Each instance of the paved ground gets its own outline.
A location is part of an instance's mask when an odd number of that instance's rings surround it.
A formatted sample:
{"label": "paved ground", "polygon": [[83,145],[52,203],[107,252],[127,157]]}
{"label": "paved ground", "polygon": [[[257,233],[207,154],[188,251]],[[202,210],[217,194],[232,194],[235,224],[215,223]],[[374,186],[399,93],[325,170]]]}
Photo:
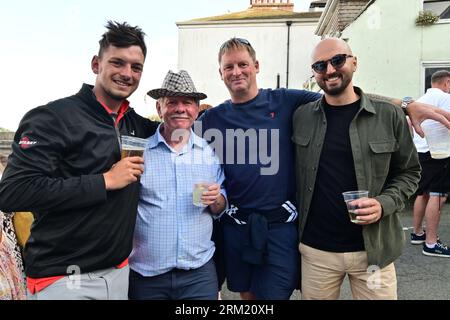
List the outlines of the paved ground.
{"label": "paved ground", "polygon": [[[406,245],[403,253],[396,262],[397,275],[398,279],[398,295],[400,300],[420,300],[424,299],[431,300],[450,300],[450,258],[426,257],[421,252],[421,245],[411,245],[408,241]],[[440,238],[443,243],[450,245],[450,204],[447,203],[442,211],[439,233]],[[405,229],[412,226],[412,212],[410,207],[402,215],[402,221]],[[222,293],[223,300],[239,299],[239,295],[228,291],[224,285]],[[351,293],[346,279],[343,286],[340,299],[351,299]],[[291,298],[293,301],[301,298],[299,291],[295,291]],[[410,229],[404,231],[407,241],[409,239]]]}

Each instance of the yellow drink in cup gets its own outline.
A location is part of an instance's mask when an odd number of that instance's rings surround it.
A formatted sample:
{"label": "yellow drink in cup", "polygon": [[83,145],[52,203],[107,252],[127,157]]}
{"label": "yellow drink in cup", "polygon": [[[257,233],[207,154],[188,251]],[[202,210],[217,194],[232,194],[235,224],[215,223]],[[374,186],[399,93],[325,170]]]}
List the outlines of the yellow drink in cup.
{"label": "yellow drink in cup", "polygon": [[204,192],[206,192],[208,189],[212,184],[211,182],[198,182],[193,184],[193,205],[199,207],[206,207],[206,205],[202,202],[201,198]]}
{"label": "yellow drink in cup", "polygon": [[134,157],[136,156],[143,157],[144,151],[147,144],[147,140],[130,136],[121,136],[121,159],[128,157]]}

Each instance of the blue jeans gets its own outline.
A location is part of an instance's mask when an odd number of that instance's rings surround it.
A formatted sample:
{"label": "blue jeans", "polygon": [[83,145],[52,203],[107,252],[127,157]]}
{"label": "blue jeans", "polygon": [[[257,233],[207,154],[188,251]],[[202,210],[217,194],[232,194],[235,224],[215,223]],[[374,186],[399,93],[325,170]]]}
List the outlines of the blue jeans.
{"label": "blue jeans", "polygon": [[214,263],[212,259],[200,268],[189,270],[174,269],[166,273],[151,277],[146,277],[130,269],[130,275],[129,298],[132,300],[217,300],[218,296],[218,288],[216,271]]}

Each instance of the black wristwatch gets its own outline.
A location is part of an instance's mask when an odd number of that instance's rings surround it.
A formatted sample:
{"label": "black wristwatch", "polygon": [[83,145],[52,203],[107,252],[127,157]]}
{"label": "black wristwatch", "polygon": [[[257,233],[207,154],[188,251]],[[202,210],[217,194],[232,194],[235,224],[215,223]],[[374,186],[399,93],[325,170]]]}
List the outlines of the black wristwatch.
{"label": "black wristwatch", "polygon": [[401,108],[405,110],[406,110],[407,106],[411,103],[415,101],[412,99],[414,98],[407,96],[403,98],[401,102]]}

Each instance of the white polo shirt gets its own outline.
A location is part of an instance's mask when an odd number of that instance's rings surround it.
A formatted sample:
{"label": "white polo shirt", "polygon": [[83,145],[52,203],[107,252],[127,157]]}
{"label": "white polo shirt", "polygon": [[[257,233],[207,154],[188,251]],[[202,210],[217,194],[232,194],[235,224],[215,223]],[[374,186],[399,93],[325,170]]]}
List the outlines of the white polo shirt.
{"label": "white polo shirt", "polygon": [[[436,88],[429,88],[425,94],[417,100],[419,102],[429,104],[445,110],[450,112],[450,94],[446,93],[440,89]],[[429,151],[429,149],[425,138],[421,138],[415,131],[413,140],[417,150],[420,153],[425,153]]]}

